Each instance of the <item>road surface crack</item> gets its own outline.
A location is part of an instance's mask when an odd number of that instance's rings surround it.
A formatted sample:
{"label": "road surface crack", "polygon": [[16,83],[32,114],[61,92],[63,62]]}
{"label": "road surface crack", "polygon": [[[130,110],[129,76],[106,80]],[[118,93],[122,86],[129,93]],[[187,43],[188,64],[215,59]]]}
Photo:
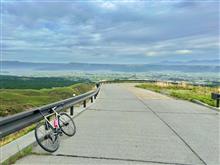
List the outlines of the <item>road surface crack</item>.
{"label": "road surface crack", "polygon": [[50,156],[55,156],[70,157],[78,158],[91,159],[95,159],[110,160],[125,161],[144,163],[148,163],[163,164],[181,165],[193,165],[191,164],[174,163],[168,162],[155,161],[147,160],[131,159],[118,158],[106,157],[90,156],[75,155],[63,154],[53,154]]}

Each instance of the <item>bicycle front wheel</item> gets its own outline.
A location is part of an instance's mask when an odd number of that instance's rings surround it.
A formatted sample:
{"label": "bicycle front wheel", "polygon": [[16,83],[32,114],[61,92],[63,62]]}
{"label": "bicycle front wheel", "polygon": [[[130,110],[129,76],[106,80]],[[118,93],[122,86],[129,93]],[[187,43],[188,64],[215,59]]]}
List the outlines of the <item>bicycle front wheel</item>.
{"label": "bicycle front wheel", "polygon": [[57,133],[50,127],[49,126],[46,122],[41,122],[43,123],[38,123],[38,124],[35,129],[35,135],[37,143],[45,150],[48,152],[55,152],[59,147],[60,142],[59,135],[58,133]]}
{"label": "bicycle front wheel", "polygon": [[76,127],[74,122],[72,118],[68,114],[64,113],[60,113],[58,119],[58,123],[61,130],[65,135],[69,136],[73,136],[76,132]]}

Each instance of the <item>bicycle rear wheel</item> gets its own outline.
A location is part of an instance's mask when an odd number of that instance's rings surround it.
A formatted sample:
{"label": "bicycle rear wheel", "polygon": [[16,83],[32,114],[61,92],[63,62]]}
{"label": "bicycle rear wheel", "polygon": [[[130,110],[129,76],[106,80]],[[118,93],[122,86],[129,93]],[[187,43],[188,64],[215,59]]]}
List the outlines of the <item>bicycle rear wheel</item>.
{"label": "bicycle rear wheel", "polygon": [[42,122],[44,123],[38,123],[38,124],[35,129],[35,137],[38,144],[45,150],[49,152],[55,152],[59,147],[60,141],[59,134],[57,133],[50,127],[49,126],[46,122]]}
{"label": "bicycle rear wheel", "polygon": [[65,135],[69,136],[73,136],[76,132],[76,127],[74,122],[72,118],[68,114],[64,113],[60,113],[58,117],[58,123],[61,130]]}

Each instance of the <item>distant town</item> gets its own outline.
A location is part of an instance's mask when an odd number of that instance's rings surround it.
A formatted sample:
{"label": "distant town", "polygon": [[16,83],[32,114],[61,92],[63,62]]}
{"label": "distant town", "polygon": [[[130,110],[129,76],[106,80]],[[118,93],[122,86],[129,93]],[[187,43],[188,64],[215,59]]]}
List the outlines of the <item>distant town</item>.
{"label": "distant town", "polygon": [[128,64],[98,64],[76,63],[36,63],[13,61],[2,61],[2,70],[1,75],[23,76],[34,77],[66,77],[70,79],[75,81],[80,80],[98,81],[105,80],[137,80],[160,81],[167,81],[175,83],[179,83],[184,82],[191,84],[197,85],[220,86],[220,67],[216,61],[212,60],[205,63],[202,61],[191,61],[183,63],[176,62],[172,62],[167,61],[162,64],[140,64],[136,65]]}

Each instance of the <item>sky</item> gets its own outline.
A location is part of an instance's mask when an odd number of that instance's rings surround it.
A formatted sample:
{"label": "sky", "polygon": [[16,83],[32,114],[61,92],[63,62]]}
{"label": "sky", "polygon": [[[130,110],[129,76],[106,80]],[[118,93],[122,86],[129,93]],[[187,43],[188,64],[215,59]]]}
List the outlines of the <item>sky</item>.
{"label": "sky", "polygon": [[74,62],[97,63],[123,63],[128,64],[153,63],[163,61],[175,61],[206,60],[219,59],[219,1],[207,0],[209,1],[185,1],[181,0],[171,1],[149,1],[111,1],[103,0],[89,1],[85,0],[77,1],[64,0],[64,1],[54,0],[39,1],[9,0],[1,0],[1,60],[40,62],[56,62],[65,63]]}

